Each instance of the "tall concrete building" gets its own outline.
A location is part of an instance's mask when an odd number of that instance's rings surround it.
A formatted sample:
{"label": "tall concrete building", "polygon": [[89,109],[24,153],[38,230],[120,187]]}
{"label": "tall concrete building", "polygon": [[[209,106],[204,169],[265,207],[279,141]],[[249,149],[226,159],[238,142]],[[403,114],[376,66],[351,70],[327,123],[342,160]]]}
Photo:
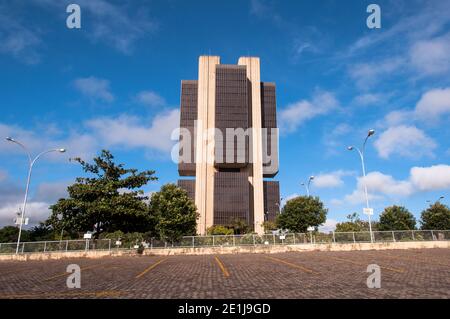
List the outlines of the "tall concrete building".
{"label": "tall concrete building", "polygon": [[276,121],[276,109],[275,84],[260,81],[260,60],[256,57],[240,57],[237,65],[220,64],[220,56],[200,56],[199,61],[198,80],[185,80],[181,81],[180,157],[178,167],[180,176],[187,176],[196,178],[178,180],[178,185],[186,190],[197,206],[199,217],[197,224],[197,233],[202,235],[206,233],[207,228],[213,225],[228,225],[235,219],[245,220],[257,233],[263,233],[263,222],[267,220],[273,221],[279,211],[279,182],[265,179],[274,177],[278,171],[278,131]]}

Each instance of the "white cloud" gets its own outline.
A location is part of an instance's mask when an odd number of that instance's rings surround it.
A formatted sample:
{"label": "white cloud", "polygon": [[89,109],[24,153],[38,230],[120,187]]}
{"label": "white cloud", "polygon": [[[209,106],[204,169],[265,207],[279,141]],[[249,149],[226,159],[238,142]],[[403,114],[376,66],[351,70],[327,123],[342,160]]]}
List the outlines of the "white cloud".
{"label": "white cloud", "polygon": [[69,182],[43,182],[38,185],[36,193],[34,197],[34,201],[54,203],[61,198],[64,198],[68,196],[67,189],[68,185],[72,183]]}
{"label": "white cloud", "polygon": [[428,167],[411,167],[408,179],[404,180],[397,180],[393,177],[376,171],[368,173],[366,178],[359,177],[357,181],[357,187],[352,193],[345,196],[343,200],[336,199],[332,200],[332,204],[339,205],[344,203],[357,204],[365,203],[364,190],[364,181],[366,182],[370,201],[383,199],[385,196],[393,198],[403,197],[407,197],[419,192],[442,190],[450,190],[450,166],[442,164]]}
{"label": "white cloud", "polygon": [[298,127],[302,125],[306,121],[321,115],[324,115],[339,107],[339,104],[333,93],[324,91],[318,91],[313,97],[311,101],[303,100],[290,104],[279,112],[280,126],[282,132],[290,133],[296,131]]}
{"label": "white cloud", "polygon": [[173,130],[179,126],[179,112],[177,108],[160,114],[158,114],[148,126],[136,117],[124,115],[117,118],[101,118],[88,121],[87,126],[93,130],[94,134],[100,138],[102,143],[106,146],[121,146],[127,148],[134,148],[138,147],[154,149],[161,151],[169,151],[174,143],[170,138]]}
{"label": "white cloud", "polygon": [[365,178],[358,178],[358,188],[363,190],[364,180],[368,188],[372,192],[384,194],[389,195],[394,195],[407,196],[411,195],[414,191],[412,186],[409,181],[399,181],[395,180],[392,176],[384,174],[380,172],[374,172],[367,174]]}
{"label": "white cloud", "polygon": [[414,126],[401,125],[389,128],[381,134],[374,144],[379,156],[383,158],[389,158],[391,155],[396,154],[408,157],[412,157],[433,156],[433,152],[436,147],[436,143],[421,130]]}
{"label": "white cloud", "polygon": [[[105,0],[77,0],[76,2],[82,9],[82,13],[85,18],[82,18],[82,29],[86,29],[90,32],[82,32],[94,43],[100,42],[112,47],[123,54],[131,54],[134,50],[136,42],[149,34],[153,34],[157,29],[158,25],[154,18],[150,17],[148,13],[149,7],[145,5],[135,5],[131,6],[127,3],[117,4],[113,2]],[[33,0],[34,3],[46,9],[51,9],[56,12],[65,13],[65,9],[68,4],[74,2],[67,0],[62,1],[44,0]],[[64,20],[66,16],[64,13]]]}
{"label": "white cloud", "polygon": [[368,94],[363,94],[356,96],[353,100],[353,104],[364,106],[373,105],[378,103],[382,101],[383,99],[383,95],[379,94],[367,93]]}
{"label": "white cloud", "polygon": [[334,231],[338,222],[336,220],[332,219],[327,219],[325,223],[321,226],[319,227],[319,231],[321,232],[328,233]]}
{"label": "white cloud", "polygon": [[[37,225],[38,223],[47,219],[51,212],[49,208],[49,204],[44,202],[34,202],[32,201],[27,203],[27,205],[25,213],[25,217],[29,217],[29,226]],[[0,225],[14,225],[14,219],[17,217],[16,214],[22,206],[22,202],[15,202],[13,203],[9,203],[0,206]]]}
{"label": "white cloud", "polygon": [[447,74],[450,70],[450,32],[444,36],[435,38],[430,40],[424,40],[414,43],[410,50],[410,57],[412,65],[423,75]]}
{"label": "white cloud", "polygon": [[11,16],[6,6],[0,5],[0,53],[7,54],[27,64],[37,64],[40,60],[40,56],[37,51],[38,46],[42,43],[40,36],[33,30],[24,23],[20,22],[19,18]]}
{"label": "white cloud", "polygon": [[355,174],[353,173],[355,172],[340,170],[332,172],[329,173],[319,174],[315,176],[313,181],[313,185],[318,188],[336,188],[342,186],[344,183],[342,179],[342,177]]}
{"label": "white cloud", "polygon": [[152,91],[140,91],[136,96],[136,100],[140,103],[144,105],[155,107],[164,106],[166,103],[165,99],[156,93]]}
{"label": "white cloud", "polygon": [[412,167],[410,174],[411,175],[410,179],[413,185],[420,190],[425,191],[439,190],[450,189],[450,165],[436,165],[429,167]]}
{"label": "white cloud", "polygon": [[85,78],[79,78],[74,81],[74,85],[77,90],[83,94],[83,95],[92,99],[98,99],[107,102],[114,102],[114,96],[110,90],[110,84],[108,80],[97,78],[92,76]]}
{"label": "white cloud", "polygon": [[354,64],[350,66],[348,71],[351,78],[356,81],[356,85],[360,88],[364,90],[368,89],[377,83],[384,75],[389,74],[399,69],[403,66],[405,62],[404,58],[398,57],[389,58],[382,61],[371,63],[362,63]]}
{"label": "white cloud", "polygon": [[[415,112],[418,119],[436,119],[440,116],[446,114],[450,114],[450,88],[443,89],[436,89],[430,90],[423,94],[416,106]],[[448,52],[449,57],[450,55],[450,48]]]}

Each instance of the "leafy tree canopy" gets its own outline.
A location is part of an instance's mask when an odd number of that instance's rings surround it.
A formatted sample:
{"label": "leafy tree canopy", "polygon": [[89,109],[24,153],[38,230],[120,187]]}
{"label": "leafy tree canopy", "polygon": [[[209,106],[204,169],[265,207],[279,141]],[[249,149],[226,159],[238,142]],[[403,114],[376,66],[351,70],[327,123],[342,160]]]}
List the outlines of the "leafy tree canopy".
{"label": "leafy tree canopy", "polygon": [[399,206],[394,205],[386,208],[380,216],[378,229],[382,231],[397,230],[411,230],[416,229],[416,219],[405,207]]}
{"label": "leafy tree canopy", "polygon": [[149,206],[149,209],[154,226],[159,238],[170,241],[177,241],[183,236],[196,235],[196,224],[198,216],[197,210],[193,201],[188,196],[187,192],[173,184],[167,184],[162,187],[160,191],[152,194]]}
{"label": "leafy tree canopy", "polygon": [[51,206],[52,213],[46,224],[57,230],[65,229],[78,232],[95,231],[96,238],[101,232],[112,232],[119,230],[126,232],[145,231],[149,228],[149,216],[147,206],[143,200],[147,199],[139,188],[145,185],[150,181],[158,179],[154,176],[155,171],[149,170],[140,172],[136,169],[126,169],[123,164],[115,164],[113,155],[108,150],[103,150],[99,156],[94,158],[94,164],[88,163],[79,158],[72,159],[80,164],[85,172],[91,175],[90,177],[79,177],[74,184],[68,187],[69,198],[61,199],[55,204]]}
{"label": "leafy tree canopy", "polygon": [[207,230],[207,234],[210,235],[232,235],[234,234],[233,229],[231,229],[221,225],[216,225],[209,227]]}
{"label": "leafy tree canopy", "polygon": [[[369,225],[368,221],[365,221],[361,220],[358,213],[355,212],[352,214],[347,215],[348,222],[342,222],[337,224],[336,227],[335,231],[338,232],[354,232],[369,231]],[[377,228],[377,223],[373,221],[372,222],[372,230],[376,230]]]}
{"label": "leafy tree canopy", "polygon": [[328,211],[318,197],[306,196],[299,196],[290,200],[289,200],[283,208],[281,214],[277,218],[277,224],[279,228],[288,230],[291,232],[306,232],[307,228],[311,226],[317,228],[326,221],[326,216]]}
{"label": "leafy tree canopy", "polygon": [[421,228],[424,230],[450,230],[450,211],[449,207],[439,202],[436,202],[427,209],[421,213]]}

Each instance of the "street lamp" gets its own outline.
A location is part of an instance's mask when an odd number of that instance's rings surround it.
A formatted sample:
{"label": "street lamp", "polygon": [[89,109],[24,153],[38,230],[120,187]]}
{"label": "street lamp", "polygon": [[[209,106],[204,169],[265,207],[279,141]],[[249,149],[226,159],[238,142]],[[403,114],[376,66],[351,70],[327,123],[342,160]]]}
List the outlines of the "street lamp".
{"label": "street lamp", "polygon": [[370,206],[369,205],[368,193],[367,189],[366,176],[365,168],[364,159],[365,146],[369,137],[375,134],[375,130],[371,129],[370,129],[364,141],[363,146],[361,150],[358,148],[354,146],[349,146],[347,149],[350,151],[356,149],[361,159],[362,170],[363,176],[364,189],[366,202],[367,213],[369,222],[369,227],[371,242],[373,242],[373,237],[371,221],[371,213],[369,210]]}
{"label": "street lamp", "polygon": [[25,145],[14,139],[10,137],[8,137],[5,139],[9,142],[15,143],[24,149],[28,157],[29,162],[28,169],[28,173],[26,186],[24,199],[23,204],[20,221],[19,231],[16,250],[16,254],[18,254],[19,248],[22,229],[27,201],[29,186],[31,177],[32,169],[36,161],[43,155],[52,152],[57,152],[64,153],[66,150],[62,148],[58,149],[52,149],[39,153],[33,160],[30,153]]}
{"label": "street lamp", "polygon": [[305,186],[307,193],[308,198],[310,195],[310,184],[311,182],[314,178],[314,176],[310,176],[308,180],[308,183],[306,184],[302,182],[301,185],[304,186]]}
{"label": "street lamp", "polygon": [[[437,202],[439,202],[446,197],[443,196],[440,196],[435,202],[436,203]],[[431,200],[428,200],[425,202],[430,203],[431,203]]]}

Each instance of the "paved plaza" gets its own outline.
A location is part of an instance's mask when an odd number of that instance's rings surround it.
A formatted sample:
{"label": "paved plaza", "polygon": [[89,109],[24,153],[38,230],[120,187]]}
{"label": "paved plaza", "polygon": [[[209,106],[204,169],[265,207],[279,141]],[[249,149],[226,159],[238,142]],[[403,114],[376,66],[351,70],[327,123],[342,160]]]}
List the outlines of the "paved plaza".
{"label": "paved plaza", "polygon": [[[350,252],[297,252],[274,254],[244,254],[230,255],[110,257],[95,259],[88,258],[17,262],[7,261],[0,262],[0,298],[190,298],[370,298],[450,298],[450,249],[419,249],[411,250],[354,251]],[[66,269],[69,264],[78,264],[81,269],[81,288],[69,289],[66,284],[68,274]],[[366,282],[370,273],[366,272],[368,264],[378,264],[381,270],[381,288],[368,288]]]}

